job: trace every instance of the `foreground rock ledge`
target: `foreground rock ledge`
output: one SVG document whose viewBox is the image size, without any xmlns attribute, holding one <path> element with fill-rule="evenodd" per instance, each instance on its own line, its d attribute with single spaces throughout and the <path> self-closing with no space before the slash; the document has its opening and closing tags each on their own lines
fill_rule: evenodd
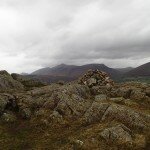
<svg viewBox="0 0 150 150">
<path fill-rule="evenodd" d="M 69 83 L 61 85 L 59 84 L 55 84 L 39 87 L 34 87 L 28 90 L 26 86 L 30 84 L 23 84 L 13 78 L 7 72 L 1 72 L 1 79 L 8 81 L 0 84 L 3 85 L 3 90 L 0 94 L 0 147 L 3 149 L 78 149 L 100 149 L 105 150 L 114 149 L 148 149 L 150 138 L 150 129 L 149 131 L 150 123 L 150 99 L 148 91 L 149 91 L 150 85 L 139 83 L 132 83 L 116 84 L 110 79 L 106 73 L 97 70 L 93 71 L 91 70 L 78 80 L 78 83 Z M 27 80 L 21 79 L 22 82 Z M 21 89 L 17 89 L 20 85 Z M 9 83 L 13 82 L 13 84 Z"/>
</svg>

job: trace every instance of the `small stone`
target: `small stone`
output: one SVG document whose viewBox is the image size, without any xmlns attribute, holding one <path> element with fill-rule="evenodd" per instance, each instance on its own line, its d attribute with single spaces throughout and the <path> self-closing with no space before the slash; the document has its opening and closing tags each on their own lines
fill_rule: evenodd
<svg viewBox="0 0 150 150">
<path fill-rule="evenodd" d="M 31 110 L 29 108 L 25 108 L 21 110 L 21 115 L 23 119 L 30 119 L 31 117 Z"/>
<path fill-rule="evenodd" d="M 107 99 L 107 95 L 103 94 L 99 94 L 101 95 L 96 95 L 95 97 L 95 101 L 106 101 Z"/>
</svg>

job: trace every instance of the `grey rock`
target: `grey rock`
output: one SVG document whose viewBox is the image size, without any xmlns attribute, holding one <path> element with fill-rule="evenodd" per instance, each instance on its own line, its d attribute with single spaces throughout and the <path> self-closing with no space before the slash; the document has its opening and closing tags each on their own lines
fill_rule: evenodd
<svg viewBox="0 0 150 150">
<path fill-rule="evenodd" d="M 100 94 L 95 96 L 95 101 L 98 101 L 96 102 L 101 101 L 106 101 L 107 99 L 107 95 L 103 94 Z"/>
<path fill-rule="evenodd" d="M 97 82 L 95 78 L 91 78 L 87 80 L 87 84 L 90 86 L 95 85 Z"/>
<path fill-rule="evenodd" d="M 116 92 L 118 92 L 116 94 L 117 96 L 126 98 L 130 98 L 130 97 L 132 90 L 130 87 L 123 87 L 119 88 Z"/>
<path fill-rule="evenodd" d="M 83 120 L 88 123 L 92 123 L 100 121 L 109 120 L 115 120 L 120 122 L 124 124 L 129 127 L 144 129 L 146 129 L 148 125 L 146 120 L 143 116 L 143 115 L 125 106 L 115 104 L 103 103 L 93 102 L 93 103 L 89 109 L 86 112 L 83 117 Z"/>
<path fill-rule="evenodd" d="M 8 100 L 4 97 L 0 96 L 0 114 L 5 110 L 7 103 L 8 105 Z"/>
<path fill-rule="evenodd" d="M 100 136 L 106 140 L 108 142 L 113 142 L 115 145 L 115 143 L 118 144 L 125 144 L 129 143 L 132 144 L 132 137 L 130 133 L 131 133 L 130 129 L 129 129 L 123 125 L 118 125 L 116 126 L 104 129 L 100 134 Z"/>
<path fill-rule="evenodd" d="M 103 103 L 93 102 L 91 106 L 86 112 L 83 117 L 83 120 L 87 123 L 91 123 L 99 121 L 101 121 L 101 120 L 103 116 L 103 115 L 109 106 L 111 104 L 105 103 Z"/>
<path fill-rule="evenodd" d="M 124 102 L 124 98 L 122 97 L 118 97 L 114 98 L 110 98 L 109 100 L 116 103 L 123 103 Z"/>
<path fill-rule="evenodd" d="M 102 119 L 101 119 L 102 121 L 107 119 L 111 119 L 114 120 L 114 119 L 124 124 L 129 127 L 138 128 L 145 129 L 147 126 L 147 124 L 145 120 L 142 116 L 143 115 L 133 110 L 132 109 L 125 106 L 117 105 L 118 104 L 113 104 L 109 106 L 103 115 Z"/>
<path fill-rule="evenodd" d="M 136 89 L 132 90 L 131 94 L 130 99 L 137 100 L 144 100 L 146 97 L 146 93 L 145 93 L 140 89 Z"/>
<path fill-rule="evenodd" d="M 14 89 L 23 90 L 24 88 L 24 86 L 19 82 L 13 79 L 12 77 L 8 72 L 4 71 L 0 71 L 0 90 L 2 91 L 6 90 L 10 90 Z"/>
</svg>

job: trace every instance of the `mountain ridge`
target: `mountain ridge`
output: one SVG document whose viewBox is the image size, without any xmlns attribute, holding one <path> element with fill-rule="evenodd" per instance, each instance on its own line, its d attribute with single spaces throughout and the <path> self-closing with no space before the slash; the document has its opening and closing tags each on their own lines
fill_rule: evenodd
<svg viewBox="0 0 150 150">
<path fill-rule="evenodd" d="M 61 80 L 66 82 L 75 80 L 79 77 L 83 75 L 84 73 L 90 69 L 94 70 L 98 69 L 102 71 L 107 72 L 110 77 L 116 81 L 122 81 L 127 78 L 130 77 L 144 77 L 145 79 L 145 75 L 146 73 L 147 77 L 150 77 L 150 73 L 148 69 L 149 67 L 147 67 L 145 69 L 145 65 L 147 66 L 147 65 L 149 66 L 150 63 L 146 63 L 135 68 L 130 67 L 122 68 L 111 68 L 107 66 L 104 64 L 87 64 L 79 66 L 73 65 L 71 65 L 61 64 L 51 68 L 49 67 L 42 68 L 33 72 L 34 73 L 29 74 L 29 77 L 39 79 L 42 81 L 49 83 L 51 83 L 56 82 Z M 133 73 L 134 72 L 136 73 Z"/>
<path fill-rule="evenodd" d="M 150 62 L 146 63 L 135 68 L 126 73 L 125 72 L 125 76 L 130 77 L 146 76 L 150 76 Z"/>
<path fill-rule="evenodd" d="M 120 75 L 119 71 L 116 70 L 112 68 L 110 68 L 103 64 L 88 64 L 79 66 L 73 65 L 60 64 L 60 65 L 50 68 L 49 67 L 43 68 L 33 72 L 33 73 L 30 74 L 33 75 L 44 75 L 59 76 L 63 76 L 78 77 L 84 74 L 87 70 L 92 69 L 98 69 L 108 73 L 109 75 L 113 77 L 118 76 L 119 73 Z"/>
</svg>

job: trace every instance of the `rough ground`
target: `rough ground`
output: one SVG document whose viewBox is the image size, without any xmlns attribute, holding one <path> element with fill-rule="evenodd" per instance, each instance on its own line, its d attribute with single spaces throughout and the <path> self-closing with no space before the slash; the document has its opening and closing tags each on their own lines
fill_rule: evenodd
<svg viewBox="0 0 150 150">
<path fill-rule="evenodd" d="M 148 150 L 150 146 L 150 84 L 130 82 L 122 84 L 114 84 L 112 80 L 107 76 L 108 75 L 98 71 L 94 72 L 90 71 L 77 82 L 75 82 L 64 84 L 62 82 L 58 84 L 44 85 L 43 84 L 22 79 L 15 75 L 10 75 L 5 71 L 0 71 L 0 149 L 5 150 L 54 150 L 109 150 Z"/>
</svg>

